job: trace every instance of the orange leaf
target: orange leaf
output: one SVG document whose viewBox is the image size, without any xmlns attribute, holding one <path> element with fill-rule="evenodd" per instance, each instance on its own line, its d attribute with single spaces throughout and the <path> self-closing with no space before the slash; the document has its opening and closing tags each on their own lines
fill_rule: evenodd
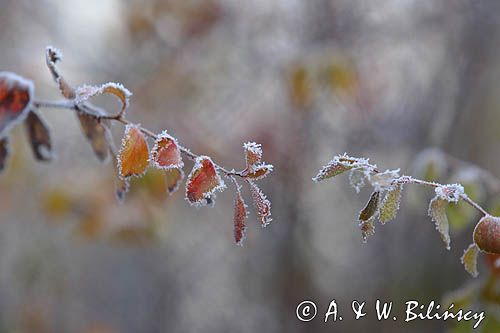
<svg viewBox="0 0 500 333">
<path fill-rule="evenodd" d="M 151 155 L 151 159 L 156 168 L 167 170 L 172 169 L 181 169 L 184 165 L 182 159 L 180 150 L 176 139 L 167 134 L 165 130 L 164 132 L 159 135 L 152 150 Z"/>
<path fill-rule="evenodd" d="M 0 138 L 0 173 L 5 167 L 7 158 L 8 158 L 10 154 L 9 145 L 9 139 L 6 137 L 2 137 L 4 138 Z"/>
<path fill-rule="evenodd" d="M 234 203 L 234 236 L 236 244 L 241 246 L 246 236 L 246 226 L 245 221 L 247 217 L 247 209 L 246 211 L 247 206 L 244 202 L 241 194 L 239 186 L 238 186 Z"/>
<path fill-rule="evenodd" d="M 165 173 L 167 188 L 168 194 L 170 195 L 177 191 L 179 187 L 180 184 L 184 178 L 184 173 L 182 169 L 169 169 L 171 170 L 166 170 Z"/>
<path fill-rule="evenodd" d="M 186 192 L 186 199 L 192 204 L 196 206 L 203 206 L 213 202 L 215 197 L 214 193 L 217 191 L 221 191 L 225 189 L 225 185 L 218 173 L 215 166 L 210 157 L 204 156 L 200 156 L 195 160 L 195 164 L 187 179 Z"/>
<path fill-rule="evenodd" d="M 33 83 L 13 73 L 7 72 L 0 72 L 0 136 L 8 131 L 17 121 L 21 121 L 27 114 L 30 108 L 33 92 Z"/>
<path fill-rule="evenodd" d="M 129 103 L 129 99 L 132 94 L 130 91 L 121 84 L 117 83 L 110 82 L 99 86 L 93 86 L 85 85 L 81 87 L 77 88 L 75 102 L 79 104 L 84 102 L 88 100 L 89 98 L 103 94 L 112 94 L 120 100 L 122 104 L 121 113 L 127 108 Z"/>
<path fill-rule="evenodd" d="M 36 158 L 41 161 L 50 161 L 52 158 L 52 146 L 49 128 L 45 121 L 39 114 L 34 111 L 30 111 L 25 121 L 26 128 L 30 139 L 32 150 Z"/>
<path fill-rule="evenodd" d="M 143 174 L 148 166 L 149 162 L 149 151 L 147 142 L 145 137 L 137 125 L 129 125 L 126 126 L 121 148 L 118 157 L 118 161 L 119 173 L 122 178 L 133 176 L 139 176 Z"/>
<path fill-rule="evenodd" d="M 272 221 L 271 216 L 271 203 L 257 186 L 253 182 L 249 181 L 251 191 L 254 205 L 255 209 L 256 208 L 260 223 L 262 227 L 265 227 Z"/>
</svg>

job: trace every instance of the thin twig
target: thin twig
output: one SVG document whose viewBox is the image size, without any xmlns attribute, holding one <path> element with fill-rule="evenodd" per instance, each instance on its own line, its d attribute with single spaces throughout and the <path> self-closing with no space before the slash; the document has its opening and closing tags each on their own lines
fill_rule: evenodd
<svg viewBox="0 0 500 333">
<path fill-rule="evenodd" d="M 123 112 L 116 115 L 97 115 L 100 114 L 100 109 L 88 102 L 86 102 L 80 105 L 71 100 L 58 100 L 54 101 L 42 100 L 34 100 L 32 105 L 36 108 L 55 108 L 72 110 L 85 113 L 100 120 L 107 120 L 116 121 L 125 125 L 134 124 L 123 116 Z M 228 177 L 237 176 L 242 178 L 246 177 L 242 173 L 234 170 L 229 170 L 219 165 L 214 162 L 214 166 Z M 179 145 L 179 149 L 188 159 L 194 160 L 199 157 L 199 156 L 188 149 Z M 148 129 L 138 125 L 139 130 L 154 140 L 158 138 L 156 134 Z M 90 113 L 86 110 L 92 111 Z"/>
</svg>

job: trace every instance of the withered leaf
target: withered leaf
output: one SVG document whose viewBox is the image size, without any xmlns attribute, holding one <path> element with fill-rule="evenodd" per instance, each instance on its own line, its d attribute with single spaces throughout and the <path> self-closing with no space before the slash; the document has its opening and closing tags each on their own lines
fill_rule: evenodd
<svg viewBox="0 0 500 333">
<path fill-rule="evenodd" d="M 2 137 L 4 138 L 0 138 L 0 172 L 3 171 L 6 165 L 6 162 L 10 154 L 9 145 L 9 141 L 8 137 Z"/>
<path fill-rule="evenodd" d="M 266 197 L 257 185 L 251 181 L 247 181 L 250 185 L 251 194 L 252 194 L 253 203 L 258 215 L 259 221 L 262 227 L 266 227 L 272 220 L 271 215 L 271 203 Z"/>
<path fill-rule="evenodd" d="M 43 118 L 35 111 L 33 110 L 29 112 L 25 122 L 26 129 L 29 137 L 32 150 L 34 155 L 38 160 L 43 161 L 48 161 L 52 160 L 52 144 L 51 140 L 50 131 L 47 124 Z"/>
<path fill-rule="evenodd" d="M 477 258 L 479 251 L 478 247 L 473 243 L 469 245 L 469 246 L 464 252 L 463 256 L 461 257 L 461 261 L 464 266 L 466 271 L 472 275 L 473 277 L 477 277 L 478 275 L 477 264 Z"/>
<path fill-rule="evenodd" d="M 378 211 L 379 205 L 380 192 L 374 191 L 371 195 L 369 200 L 366 205 L 362 210 L 359 215 L 358 220 L 361 221 L 367 221 L 369 220 L 376 215 L 377 211 Z"/>
<path fill-rule="evenodd" d="M 96 116 L 89 114 L 85 112 L 76 112 L 80 125 L 83 131 L 95 154 L 100 161 L 106 161 L 108 157 L 108 153 L 110 148 L 110 141 L 109 122 L 105 120 L 99 120 Z"/>
</svg>

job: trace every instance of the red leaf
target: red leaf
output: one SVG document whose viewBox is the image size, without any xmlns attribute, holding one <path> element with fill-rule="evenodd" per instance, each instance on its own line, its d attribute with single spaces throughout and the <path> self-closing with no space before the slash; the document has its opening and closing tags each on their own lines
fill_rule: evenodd
<svg viewBox="0 0 500 333">
<path fill-rule="evenodd" d="M 5 134 L 17 121 L 21 121 L 27 114 L 30 107 L 33 94 L 33 86 L 32 82 L 21 77 L 13 73 L 7 72 L 0 72 L 0 135 Z"/>
<path fill-rule="evenodd" d="M 261 162 L 262 156 L 262 150 L 261 145 L 254 142 L 248 142 L 243 145 L 244 149 L 246 165 L 249 172 L 253 172 L 253 167 Z"/>
<path fill-rule="evenodd" d="M 203 206 L 213 202 L 215 197 L 214 193 L 217 191 L 222 191 L 225 187 L 225 185 L 218 173 L 215 166 L 210 157 L 204 156 L 200 156 L 195 160 L 195 164 L 187 179 L 186 192 L 186 199 L 192 204 L 196 206 Z"/>
<path fill-rule="evenodd" d="M 10 154 L 9 145 L 9 141 L 8 137 L 2 137 L 4 138 L 0 138 L 0 173 L 5 168 L 6 162 Z"/>
<path fill-rule="evenodd" d="M 254 205 L 255 209 L 256 208 L 260 223 L 262 227 L 265 227 L 272 221 L 271 216 L 271 203 L 257 186 L 253 182 L 249 181 L 251 191 Z"/>
<path fill-rule="evenodd" d="M 181 169 L 184 165 L 182 159 L 180 150 L 176 139 L 167 134 L 165 130 L 164 132 L 159 135 L 152 150 L 151 155 L 151 159 L 153 163 L 157 168 L 166 170 L 173 169 Z"/>
<path fill-rule="evenodd" d="M 122 145 L 118 157 L 118 161 L 119 173 L 121 177 L 139 176 L 143 174 L 148 166 L 149 162 L 149 150 L 146 138 L 137 125 L 127 125 L 126 127 L 124 136 L 122 140 Z"/>
<path fill-rule="evenodd" d="M 167 188 L 168 194 L 170 195 L 177 191 L 179 187 L 180 184 L 184 178 L 184 173 L 182 169 L 170 169 L 165 171 L 165 173 Z"/>
<path fill-rule="evenodd" d="M 266 177 L 273 169 L 273 165 L 259 164 L 261 165 L 253 166 L 252 171 L 250 171 L 250 173 L 248 168 L 246 169 L 243 175 L 244 177 L 249 178 L 253 180 L 259 180 Z"/>
<path fill-rule="evenodd" d="M 39 114 L 34 111 L 30 111 L 25 121 L 26 128 L 28 132 L 33 153 L 38 160 L 43 161 L 50 161 L 52 158 L 52 146 L 49 128 L 44 119 Z"/>
<path fill-rule="evenodd" d="M 246 211 L 247 206 L 244 202 L 239 188 L 238 186 L 234 203 L 234 236 L 236 244 L 241 246 L 246 236 L 246 226 L 245 221 L 247 217 L 247 209 Z"/>
</svg>

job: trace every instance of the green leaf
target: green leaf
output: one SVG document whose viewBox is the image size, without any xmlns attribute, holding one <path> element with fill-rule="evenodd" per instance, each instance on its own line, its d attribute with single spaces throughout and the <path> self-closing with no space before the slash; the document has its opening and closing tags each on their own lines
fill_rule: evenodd
<svg viewBox="0 0 500 333">
<path fill-rule="evenodd" d="M 389 221 L 395 218 L 400 205 L 402 191 L 403 185 L 398 185 L 392 190 L 387 192 L 383 200 L 381 205 L 379 219 L 382 224 L 384 224 Z"/>
<path fill-rule="evenodd" d="M 475 243 L 473 243 L 469 245 L 469 246 L 464 252 L 463 256 L 461 257 L 461 261 L 464 266 L 466 271 L 474 277 L 477 277 L 478 273 L 477 268 L 477 257 L 479 250 Z"/>
<path fill-rule="evenodd" d="M 449 226 L 448 219 L 446 213 L 446 207 L 448 203 L 446 200 L 441 199 L 437 196 L 431 200 L 429 205 L 428 214 L 435 223 L 436 227 L 440 234 L 442 239 L 445 244 L 447 249 L 450 250 L 450 245 Z"/>
</svg>

